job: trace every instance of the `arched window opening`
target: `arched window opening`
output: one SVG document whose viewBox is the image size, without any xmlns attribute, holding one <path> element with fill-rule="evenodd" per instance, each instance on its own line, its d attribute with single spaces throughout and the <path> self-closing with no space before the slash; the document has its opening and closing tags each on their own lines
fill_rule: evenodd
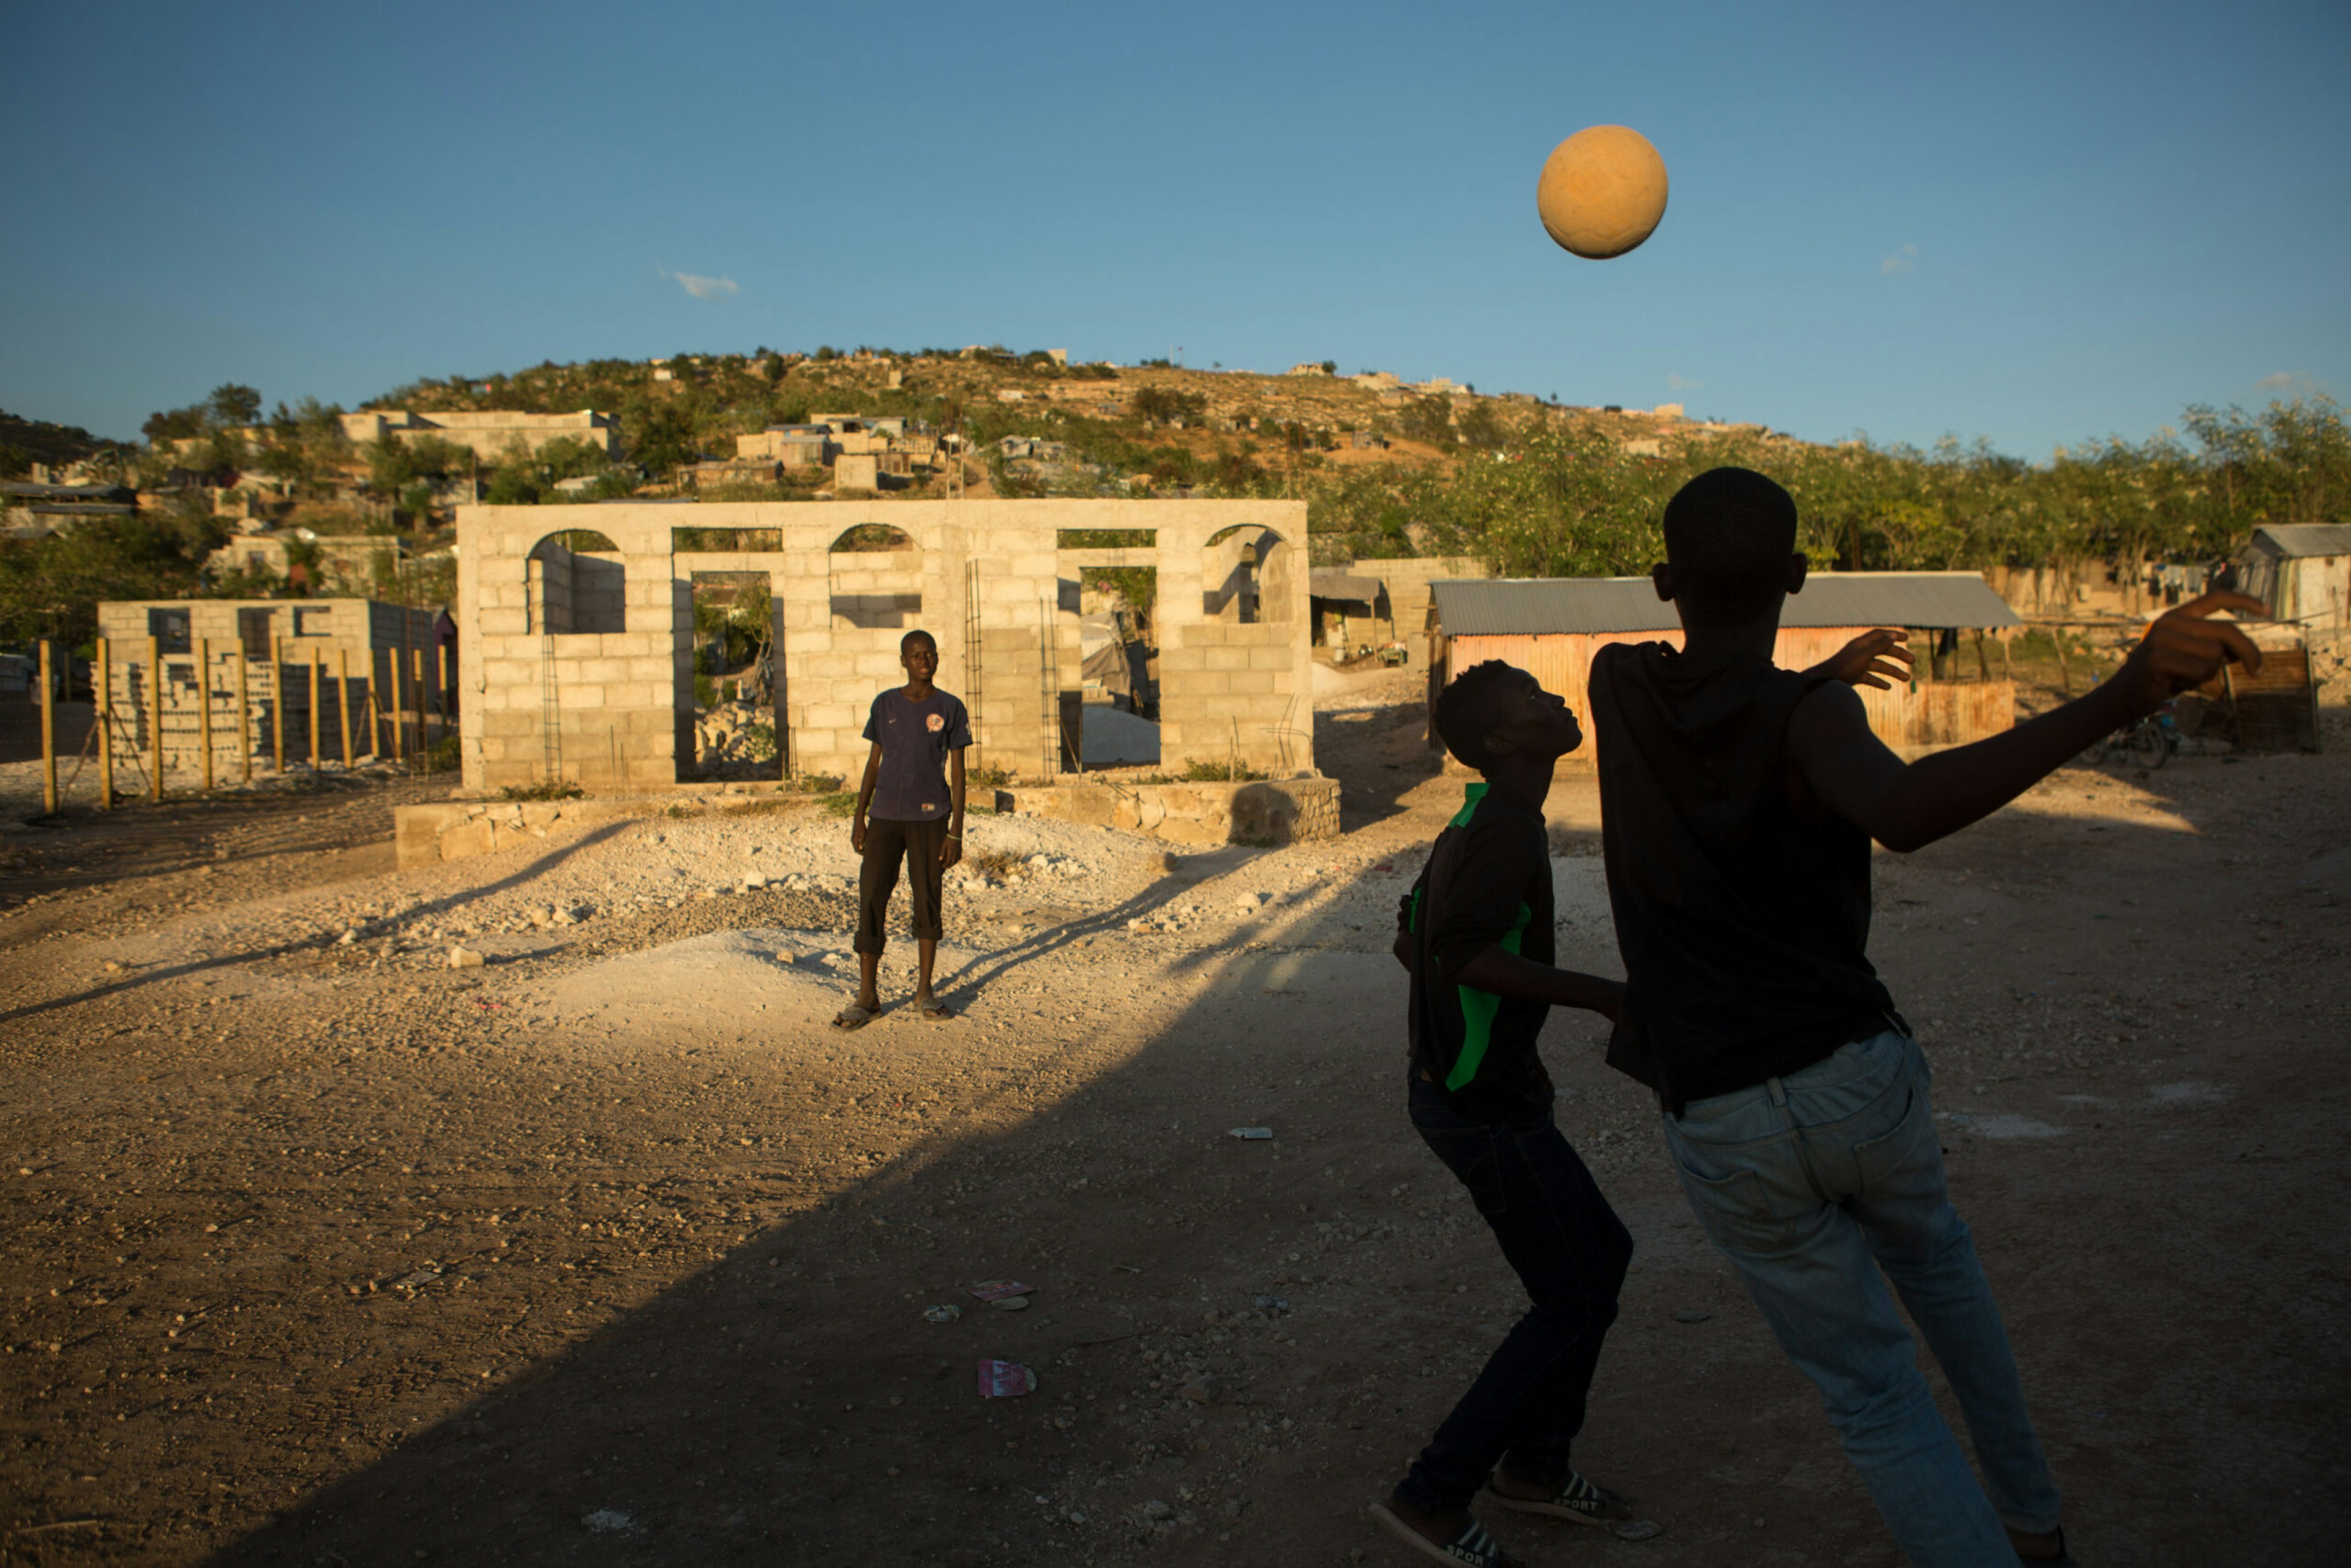
<svg viewBox="0 0 2351 1568">
<path fill-rule="evenodd" d="M 1293 552 L 1280 536 L 1268 528 L 1238 525 L 1213 535 L 1203 547 L 1203 616 L 1240 625 L 1288 621 L 1291 608 L 1287 592 Z"/>
<path fill-rule="evenodd" d="M 922 618 L 921 555 L 915 541 L 904 531 L 889 525 L 868 523 L 850 528 L 834 540 L 830 554 L 831 617 L 834 628 L 903 631 L 914 627 Z"/>
<path fill-rule="evenodd" d="M 626 619 L 625 570 L 618 546 L 601 531 L 574 529 L 549 534 L 533 548 L 527 561 L 529 629 L 535 635 L 623 632 Z"/>
</svg>

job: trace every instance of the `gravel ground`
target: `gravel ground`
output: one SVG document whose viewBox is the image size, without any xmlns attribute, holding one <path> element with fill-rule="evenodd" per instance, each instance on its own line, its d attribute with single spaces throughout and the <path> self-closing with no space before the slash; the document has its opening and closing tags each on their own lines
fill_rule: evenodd
<svg viewBox="0 0 2351 1568">
<path fill-rule="evenodd" d="M 1402 1117 L 1401 976 L 1384 953 L 1395 901 L 1459 788 L 1427 772 L 1409 703 L 1348 696 L 1318 721 L 1317 756 L 1343 780 L 1347 835 L 1332 843 L 1178 855 L 1131 836 L 1016 818 L 976 821 L 972 842 L 1010 874 L 952 888 L 941 990 L 961 1017 L 932 1026 L 899 1007 L 855 1034 L 823 1024 L 850 987 L 847 825 L 814 809 L 613 824 L 479 860 L 398 873 L 388 806 L 446 790 L 404 782 L 138 809 L 0 839 L 0 1550 L 10 1563 L 1344 1563 L 1403 1560 L 1364 1517 L 1523 1303 L 1483 1228 Z M 2326 1562 L 2346 1529 L 2351 1246 L 2339 1221 L 2351 997 L 2351 779 L 2335 754 L 2062 774 L 1973 833 L 1911 857 L 1880 856 L 1875 956 L 1928 1043 L 1955 1189 L 2001 1294 L 2083 1560 L 2118 1564 Z M 1510 1546 L 1539 1562 L 1892 1564 L 1895 1555 L 1818 1409 L 1687 1216 L 1645 1094 L 1599 1062 L 1600 1030 L 1569 1015 L 1546 1034 L 1562 1123 L 1640 1247 L 1578 1459 L 1665 1527 L 1653 1542 L 1497 1520 Z M 1613 973 L 1586 784 L 1553 789 L 1562 962 Z M 1033 1395 L 981 1399 L 981 1358 L 1031 1367 Z M 969 1291 L 1004 1278 L 1033 1285 L 1025 1312 L 991 1309 Z M 911 983 L 902 942 L 884 977 L 893 1003 Z M 446 967 L 457 941 L 489 954 L 481 969 Z"/>
</svg>

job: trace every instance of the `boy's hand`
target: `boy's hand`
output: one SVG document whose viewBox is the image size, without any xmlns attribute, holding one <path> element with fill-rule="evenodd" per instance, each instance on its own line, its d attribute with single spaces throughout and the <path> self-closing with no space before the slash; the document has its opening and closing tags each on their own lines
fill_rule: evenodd
<svg viewBox="0 0 2351 1568">
<path fill-rule="evenodd" d="M 1391 952 L 1399 964 L 1409 971 L 1412 966 L 1412 954 L 1413 946 L 1412 933 L 1399 928 L 1392 946 Z"/>
<path fill-rule="evenodd" d="M 2133 718 L 2152 713 L 2180 692 L 2204 684 L 2231 661 L 2242 663 L 2249 673 L 2257 673 L 2262 664 L 2262 653 L 2240 627 L 2231 622 L 2211 621 L 2207 617 L 2223 610 L 2266 619 L 2270 610 L 2260 601 L 2239 591 L 2210 591 L 2173 609 L 2155 620 L 2113 678 L 2116 693 Z"/>
<path fill-rule="evenodd" d="M 939 861 L 944 869 L 950 869 L 959 862 L 963 852 L 960 835 L 949 835 L 943 841 Z"/>
<path fill-rule="evenodd" d="M 1890 690 L 1890 682 L 1908 682 L 1914 656 L 1906 647 L 1907 631 L 1897 629 L 1874 629 L 1855 637 L 1833 655 L 1803 673 L 1809 675 L 1823 675 L 1854 685 Z"/>
<path fill-rule="evenodd" d="M 852 820 L 852 848 L 855 852 L 862 854 L 863 851 L 867 831 L 867 825 L 864 818 L 861 813 Z"/>
</svg>

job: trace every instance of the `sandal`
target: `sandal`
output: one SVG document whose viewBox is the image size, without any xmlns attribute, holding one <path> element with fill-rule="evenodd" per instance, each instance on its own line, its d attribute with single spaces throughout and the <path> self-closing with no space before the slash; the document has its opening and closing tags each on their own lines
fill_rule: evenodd
<svg viewBox="0 0 2351 1568">
<path fill-rule="evenodd" d="M 1472 1518 L 1458 1534 L 1442 1543 L 1430 1541 L 1384 1503 L 1374 1503 L 1369 1510 L 1372 1516 L 1428 1559 L 1462 1568 L 1527 1568 L 1521 1560 L 1508 1553 L 1498 1544 L 1483 1524 Z"/>
<path fill-rule="evenodd" d="M 956 1016 L 952 1010 L 944 1005 L 935 1001 L 919 1006 L 917 1017 L 924 1021 L 935 1022 L 951 1020 Z"/>
<path fill-rule="evenodd" d="M 1628 1500 L 1595 1484 L 1571 1469 L 1564 1482 L 1547 1497 L 1531 1498 L 1511 1496 L 1496 1490 L 1490 1475 L 1486 1493 L 1498 1504 L 1514 1511 L 1567 1519 L 1588 1525 L 1633 1520 L 1635 1511 Z"/>
<path fill-rule="evenodd" d="M 851 1031 L 863 1027 L 880 1015 L 880 1009 L 870 1009 L 853 1002 L 842 1009 L 831 1021 L 831 1027 L 845 1031 Z"/>
</svg>

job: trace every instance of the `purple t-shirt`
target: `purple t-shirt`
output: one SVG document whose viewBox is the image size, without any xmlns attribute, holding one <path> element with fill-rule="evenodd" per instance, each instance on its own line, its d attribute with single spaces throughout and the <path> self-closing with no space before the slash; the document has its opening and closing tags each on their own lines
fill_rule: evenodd
<svg viewBox="0 0 2351 1568">
<path fill-rule="evenodd" d="M 893 688 L 875 697 L 863 737 L 881 744 L 881 758 L 870 814 L 872 818 L 904 821 L 946 821 L 950 815 L 951 799 L 946 777 L 946 754 L 972 745 L 966 708 L 957 697 L 936 689 L 920 703 L 909 701 L 902 689 Z"/>
</svg>

